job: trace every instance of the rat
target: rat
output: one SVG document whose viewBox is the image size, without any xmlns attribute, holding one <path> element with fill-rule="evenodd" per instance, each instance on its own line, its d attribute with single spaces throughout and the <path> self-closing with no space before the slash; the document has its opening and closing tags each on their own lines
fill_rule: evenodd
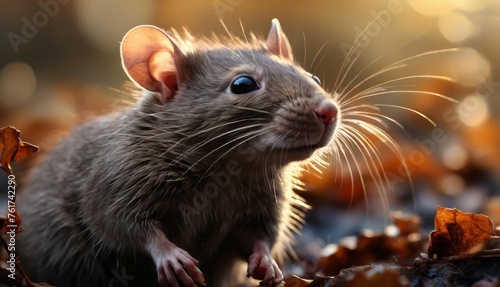
<svg viewBox="0 0 500 287">
<path fill-rule="evenodd" d="M 300 228 L 307 205 L 300 197 L 294 194 L 290 165 L 309 159 L 314 152 L 331 142 L 340 120 L 339 110 L 331 95 L 323 90 L 319 80 L 294 62 L 291 46 L 277 19 L 273 19 L 271 29 L 265 42 L 254 36 L 249 40 L 232 37 L 195 38 L 189 32 L 167 31 L 148 25 L 136 27 L 124 36 L 120 49 L 123 68 L 130 79 L 143 90 L 138 100 L 128 108 L 80 126 L 46 157 L 32 173 L 18 203 L 25 230 L 18 237 L 19 254 L 26 272 L 34 280 L 61 286 L 206 286 L 213 287 L 236 286 L 248 276 L 260 281 L 263 286 L 278 286 L 284 277 L 277 263 L 290 245 L 293 232 Z"/>
</svg>

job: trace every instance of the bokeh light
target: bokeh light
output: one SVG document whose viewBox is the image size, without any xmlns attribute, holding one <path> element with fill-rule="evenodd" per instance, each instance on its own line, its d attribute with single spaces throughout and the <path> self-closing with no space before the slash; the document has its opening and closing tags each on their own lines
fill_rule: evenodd
<svg viewBox="0 0 500 287">
<path fill-rule="evenodd" d="M 455 174 L 448 174 L 440 179 L 439 183 L 439 187 L 441 191 L 444 194 L 450 196 L 457 196 L 463 193 L 464 191 L 465 186 L 465 182 L 463 178 Z"/>
<path fill-rule="evenodd" d="M 477 28 L 472 21 L 471 21 L 463 14 L 456 11 L 452 11 L 442 16 L 439 20 L 439 28 L 441 32 L 446 39 L 452 43 L 458 44 L 463 42 L 477 33 Z"/>
<path fill-rule="evenodd" d="M 417 11 L 422 14 L 428 16 L 439 16 L 445 14 L 451 10 L 455 7 L 451 1 L 445 0 L 408 0 L 409 4 Z"/>
<path fill-rule="evenodd" d="M 458 9 L 469 12 L 475 12 L 483 9 L 489 5 L 494 1 L 492 0 L 450 0 Z"/>
<path fill-rule="evenodd" d="M 35 91 L 37 82 L 35 74 L 32 68 L 28 64 L 20 62 L 15 62 L 7 65 L 0 70 L 0 104 L 11 108 L 15 108 L 27 103 L 32 97 Z"/>
<path fill-rule="evenodd" d="M 456 143 L 450 146 L 446 147 L 446 148 L 443 153 L 443 161 L 446 167 L 453 170 L 459 170 L 463 168 L 464 168 L 468 161 L 468 157 L 467 153 L 464 148 Z"/>
<path fill-rule="evenodd" d="M 461 100 L 457 107 L 457 114 L 460 120 L 466 125 L 470 127 L 477 127 L 481 125 L 486 122 L 490 115 L 487 101 L 482 95 L 474 94 L 468 96 Z"/>
<path fill-rule="evenodd" d="M 476 50 L 472 48 L 464 48 L 453 55 L 453 61 L 451 64 L 452 68 L 452 72 L 454 75 L 454 80 L 458 83 L 468 87 L 474 87 L 481 84 L 484 80 L 491 77 L 491 67 L 489 61 L 482 55 Z"/>
<path fill-rule="evenodd" d="M 122 38 L 124 33 L 133 27 L 138 25 L 150 23 L 154 12 L 154 0 L 130 1 L 124 5 L 123 1 L 117 0 L 109 0 L 105 1 L 95 0 L 75 0 L 74 10 L 75 18 L 82 32 L 91 43 L 97 48 L 105 52 L 116 51 L 119 42 Z M 120 13 L 117 13 L 118 6 Z"/>
</svg>

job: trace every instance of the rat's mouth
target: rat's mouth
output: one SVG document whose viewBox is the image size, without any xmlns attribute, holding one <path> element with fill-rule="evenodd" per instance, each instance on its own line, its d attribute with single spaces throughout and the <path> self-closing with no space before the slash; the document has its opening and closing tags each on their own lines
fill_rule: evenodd
<svg viewBox="0 0 500 287">
<path fill-rule="evenodd" d="M 311 129 L 298 136 L 294 139 L 284 139 L 280 134 L 271 134 L 271 136 L 267 136 L 262 144 L 263 150 L 266 150 L 266 154 L 276 156 L 279 161 L 283 163 L 284 162 L 297 161 L 304 160 L 312 156 L 314 152 L 330 144 L 334 135 L 336 129 L 337 121 L 333 121 L 327 125 L 318 126 L 314 129 Z M 292 131 L 287 134 L 293 133 Z"/>
<path fill-rule="evenodd" d="M 325 147 L 330 143 L 334 130 L 334 128 L 330 129 L 324 129 L 320 137 L 315 143 L 302 145 L 292 146 L 286 149 L 286 152 L 291 153 L 296 153 L 311 154 L 317 150 L 321 148 Z"/>
</svg>

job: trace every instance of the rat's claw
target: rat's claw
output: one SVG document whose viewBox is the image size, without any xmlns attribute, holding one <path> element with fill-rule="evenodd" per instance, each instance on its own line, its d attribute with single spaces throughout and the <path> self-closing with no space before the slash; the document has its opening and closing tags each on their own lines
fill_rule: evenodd
<svg viewBox="0 0 500 287">
<path fill-rule="evenodd" d="M 172 244 L 162 255 L 155 256 L 155 261 L 157 268 L 158 283 L 163 287 L 179 287 L 179 280 L 186 287 L 197 287 L 197 283 L 205 286 L 205 279 L 198 267 L 198 261 L 191 256 L 185 251 L 178 247 Z"/>
<path fill-rule="evenodd" d="M 279 268 L 276 263 L 269 254 L 255 253 L 250 256 L 249 260 L 248 275 L 256 279 L 261 279 L 260 286 L 276 286 L 280 284 L 283 279 L 283 276 Z"/>
</svg>

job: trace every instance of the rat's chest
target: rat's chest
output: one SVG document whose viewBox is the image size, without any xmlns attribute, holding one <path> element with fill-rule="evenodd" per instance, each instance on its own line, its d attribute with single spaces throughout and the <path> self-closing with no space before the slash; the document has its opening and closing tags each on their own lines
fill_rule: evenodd
<svg viewBox="0 0 500 287">
<path fill-rule="evenodd" d="M 206 238 L 214 236 L 216 241 L 222 237 L 237 235 L 249 229 L 273 229 L 281 219 L 283 207 L 288 201 L 283 198 L 284 194 L 278 183 L 268 181 L 266 185 L 259 185 L 254 182 L 249 182 L 241 180 L 233 181 L 226 185 L 224 179 L 220 178 L 216 181 L 213 177 L 209 180 L 203 181 L 194 188 L 184 190 L 182 198 L 167 218 L 176 218 L 176 221 L 168 220 L 167 225 L 175 223 L 175 227 L 178 231 L 174 236 L 178 235 L 185 236 L 186 241 L 193 238 Z"/>
</svg>

